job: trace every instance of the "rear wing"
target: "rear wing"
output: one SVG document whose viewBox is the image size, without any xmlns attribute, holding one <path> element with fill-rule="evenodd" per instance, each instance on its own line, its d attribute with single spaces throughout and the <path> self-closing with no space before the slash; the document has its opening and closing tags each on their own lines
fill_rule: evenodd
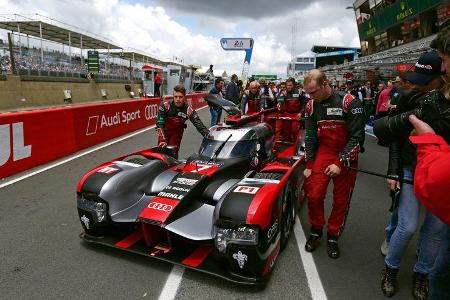
<svg viewBox="0 0 450 300">
<path fill-rule="evenodd" d="M 228 114 L 231 116 L 238 116 L 242 115 L 240 110 L 236 104 L 230 101 L 225 99 L 219 95 L 215 94 L 208 94 L 207 96 L 203 97 L 206 102 L 210 105 L 216 106 L 221 108 L 222 109 Z"/>
</svg>

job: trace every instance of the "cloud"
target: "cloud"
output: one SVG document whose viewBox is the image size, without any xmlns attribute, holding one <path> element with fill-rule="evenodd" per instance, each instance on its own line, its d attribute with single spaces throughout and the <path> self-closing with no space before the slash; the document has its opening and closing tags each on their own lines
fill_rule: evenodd
<svg viewBox="0 0 450 300">
<path fill-rule="evenodd" d="M 241 36 L 254 38 L 255 44 L 250 69 L 252 73 L 285 75 L 287 64 L 291 57 L 292 25 L 297 22 L 296 54 L 309 50 L 315 44 L 339 46 L 354 46 L 359 44 L 353 11 L 344 9 L 346 5 L 351 5 L 352 0 L 290 1 L 285 2 L 252 0 L 245 2 L 245 7 L 237 0 L 214 2 L 203 0 L 156 0 L 152 3 L 136 0 L 132 3 L 118 0 L 80 0 L 76 1 L 62 0 L 0 0 L 0 13 L 39 13 L 78 27 L 108 38 L 122 46 L 135 48 L 156 56 L 170 60 L 175 56 L 182 58 L 186 64 L 199 64 L 207 68 L 212 63 L 218 75 L 225 69 L 228 74 L 241 73 L 245 52 L 221 50 L 219 38 Z"/>
</svg>

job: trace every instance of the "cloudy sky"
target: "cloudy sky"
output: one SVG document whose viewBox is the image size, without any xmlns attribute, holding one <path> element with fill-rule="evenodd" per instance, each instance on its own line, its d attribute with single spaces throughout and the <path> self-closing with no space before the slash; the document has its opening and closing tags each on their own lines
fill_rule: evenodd
<svg viewBox="0 0 450 300">
<path fill-rule="evenodd" d="M 356 23 L 353 10 L 344 9 L 353 4 L 354 0 L 243 0 L 77 0 L 0 0 L 0 14 L 41 14 L 107 37 L 124 47 L 132 47 L 171 61 L 174 56 L 183 58 L 185 63 L 202 65 L 205 69 L 213 63 L 216 75 L 224 69 L 228 74 L 241 72 L 245 52 L 221 50 L 219 40 L 223 37 L 252 37 L 255 41 L 250 70 L 252 74 L 277 74 L 285 77 L 287 63 L 291 59 L 292 25 L 297 23 L 296 49 L 297 54 L 310 50 L 312 45 L 359 46 Z"/>
</svg>

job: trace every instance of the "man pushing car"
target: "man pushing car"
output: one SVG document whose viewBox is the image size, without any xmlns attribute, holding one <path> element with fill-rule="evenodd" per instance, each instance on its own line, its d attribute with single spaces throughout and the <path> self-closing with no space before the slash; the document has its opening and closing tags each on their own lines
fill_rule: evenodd
<svg viewBox="0 0 450 300">
<path fill-rule="evenodd" d="M 185 122 L 188 118 L 200 133 L 203 137 L 208 134 L 208 130 L 203 123 L 194 109 L 186 103 L 186 89 L 180 85 L 174 86 L 173 100 L 167 100 L 160 103 L 156 125 L 156 129 L 158 140 L 158 147 L 164 147 L 168 145 L 178 146 L 174 154 L 177 158 L 181 142 L 183 133 L 186 126 Z"/>
</svg>

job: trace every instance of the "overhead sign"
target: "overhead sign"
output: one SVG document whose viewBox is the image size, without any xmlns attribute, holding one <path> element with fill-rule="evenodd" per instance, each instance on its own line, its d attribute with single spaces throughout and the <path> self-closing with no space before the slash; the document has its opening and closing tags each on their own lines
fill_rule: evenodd
<svg viewBox="0 0 450 300">
<path fill-rule="evenodd" d="M 252 38 L 222 38 L 220 41 L 221 45 L 224 50 L 246 50 L 251 49 L 253 48 L 253 44 L 254 42 Z"/>
</svg>

